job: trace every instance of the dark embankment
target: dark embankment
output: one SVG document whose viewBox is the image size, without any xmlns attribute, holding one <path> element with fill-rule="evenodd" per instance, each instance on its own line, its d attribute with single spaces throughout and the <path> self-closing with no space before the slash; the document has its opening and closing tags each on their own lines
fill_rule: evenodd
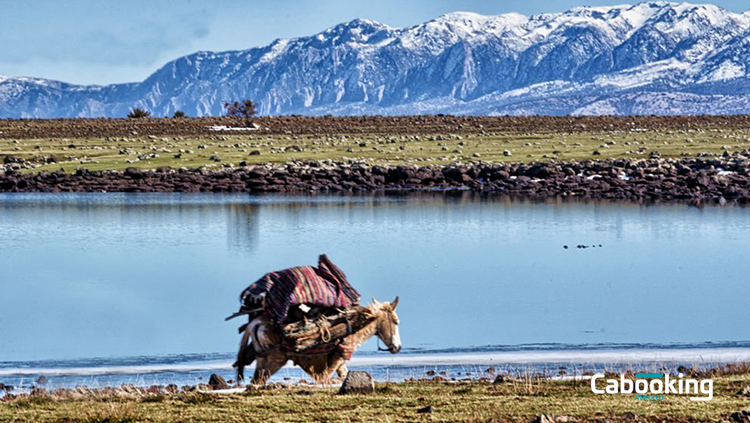
<svg viewBox="0 0 750 423">
<path fill-rule="evenodd" d="M 130 168 L 123 172 L 78 170 L 74 175 L 62 172 L 21 173 L 11 170 L 0 172 L 0 191 L 9 192 L 196 192 L 241 193 L 286 192 L 312 193 L 393 190 L 468 189 L 475 191 L 537 197 L 571 196 L 584 198 L 657 201 L 750 202 L 750 152 L 724 154 L 722 158 L 674 159 L 630 159 L 557 163 L 479 163 L 441 166 L 387 166 L 360 164 L 349 165 L 308 161 L 278 165 L 246 166 L 217 170 L 160 168 L 152 172 Z"/>
<path fill-rule="evenodd" d="M 387 135 L 422 134 L 514 133 L 545 132 L 568 133 L 622 131 L 704 130 L 710 128 L 719 129 L 742 129 L 750 127 L 750 115 L 720 116 L 625 116 L 621 117 L 605 116 L 558 117 L 550 116 L 491 117 L 469 116 L 425 116 L 378 116 L 332 117 L 292 116 L 260 117 L 251 119 L 258 129 L 252 133 L 262 135 L 322 135 L 345 134 L 383 134 Z M 207 117 L 203 118 L 82 119 L 0 119 L 0 139 L 65 138 L 91 138 L 145 136 L 190 136 L 215 135 L 221 131 L 212 130 L 211 126 L 242 126 L 246 124 L 240 120 L 227 117 Z"/>
</svg>

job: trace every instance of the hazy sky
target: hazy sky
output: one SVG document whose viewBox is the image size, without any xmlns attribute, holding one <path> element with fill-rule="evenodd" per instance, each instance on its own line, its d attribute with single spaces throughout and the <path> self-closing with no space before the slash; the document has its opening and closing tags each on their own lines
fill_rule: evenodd
<svg viewBox="0 0 750 423">
<path fill-rule="evenodd" d="M 628 3 L 623 1 L 593 0 L 456 1 L 436 0 L 283 0 L 276 1 L 112 0 L 36 0 L 32 2 L 0 0 L 0 76 L 36 76 L 83 84 L 140 81 L 171 59 L 200 50 L 218 51 L 249 48 L 266 44 L 276 38 L 286 38 L 313 34 L 338 23 L 359 17 L 373 19 L 395 27 L 414 25 L 453 11 L 470 11 L 485 14 L 516 12 L 527 14 L 563 11 L 577 5 L 605 5 Z M 722 0 L 714 3 L 737 12 L 745 12 L 749 6 L 746 0 Z"/>
</svg>

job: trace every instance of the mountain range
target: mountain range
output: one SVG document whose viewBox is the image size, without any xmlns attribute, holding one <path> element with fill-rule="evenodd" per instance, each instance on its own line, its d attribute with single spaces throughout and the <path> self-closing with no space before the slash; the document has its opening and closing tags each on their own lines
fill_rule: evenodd
<svg viewBox="0 0 750 423">
<path fill-rule="evenodd" d="M 169 116 L 179 109 L 191 116 L 221 115 L 224 101 L 249 98 L 257 102 L 259 114 L 357 115 L 368 114 L 396 115 L 417 114 L 524 115 L 738 114 L 750 111 L 750 13 L 734 13 L 714 5 L 661 2 L 650 2 L 633 5 L 573 8 L 565 12 L 526 16 L 515 13 L 492 16 L 463 12 L 451 13 L 409 28 L 394 28 L 371 20 L 355 19 L 308 37 L 277 40 L 266 46 L 240 51 L 193 53 L 166 64 L 142 82 L 87 87 L 31 77 L 0 77 L 0 117 L 27 118 L 75 117 L 124 117 L 133 106 L 148 109 L 156 116 Z"/>
</svg>

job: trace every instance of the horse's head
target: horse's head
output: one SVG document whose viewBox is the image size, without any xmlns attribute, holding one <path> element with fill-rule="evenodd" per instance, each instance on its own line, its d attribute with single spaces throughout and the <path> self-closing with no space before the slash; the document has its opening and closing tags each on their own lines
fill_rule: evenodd
<svg viewBox="0 0 750 423">
<path fill-rule="evenodd" d="M 372 308 L 376 318 L 377 329 L 376 334 L 381 341 L 386 345 L 388 350 L 393 354 L 398 353 L 402 347 L 401 340 L 398 327 L 399 323 L 399 319 L 395 311 L 398 305 L 399 298 L 397 296 L 394 301 L 390 303 L 386 302 L 381 303 L 373 298 L 373 304 Z"/>
</svg>

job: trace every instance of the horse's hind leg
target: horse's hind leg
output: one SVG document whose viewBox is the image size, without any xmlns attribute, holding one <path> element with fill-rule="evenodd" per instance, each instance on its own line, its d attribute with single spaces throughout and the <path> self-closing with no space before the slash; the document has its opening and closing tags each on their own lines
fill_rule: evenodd
<svg viewBox="0 0 750 423">
<path fill-rule="evenodd" d="M 254 360 L 255 362 L 256 353 L 251 342 L 246 348 L 240 350 L 240 352 L 234 365 L 237 371 L 237 382 L 238 384 L 244 380 L 244 368 L 250 365 Z"/>
<path fill-rule="evenodd" d="M 288 359 L 284 354 L 274 353 L 270 353 L 267 355 L 256 358 L 256 369 L 251 383 L 254 385 L 261 385 L 266 383 L 269 378 L 285 365 Z"/>
<path fill-rule="evenodd" d="M 246 329 L 241 340 L 236 362 L 234 364 L 237 371 L 237 383 L 239 384 L 244 378 L 244 368 L 249 365 L 255 360 L 256 354 L 253 343 L 250 341 L 251 335 L 249 329 Z"/>
</svg>

